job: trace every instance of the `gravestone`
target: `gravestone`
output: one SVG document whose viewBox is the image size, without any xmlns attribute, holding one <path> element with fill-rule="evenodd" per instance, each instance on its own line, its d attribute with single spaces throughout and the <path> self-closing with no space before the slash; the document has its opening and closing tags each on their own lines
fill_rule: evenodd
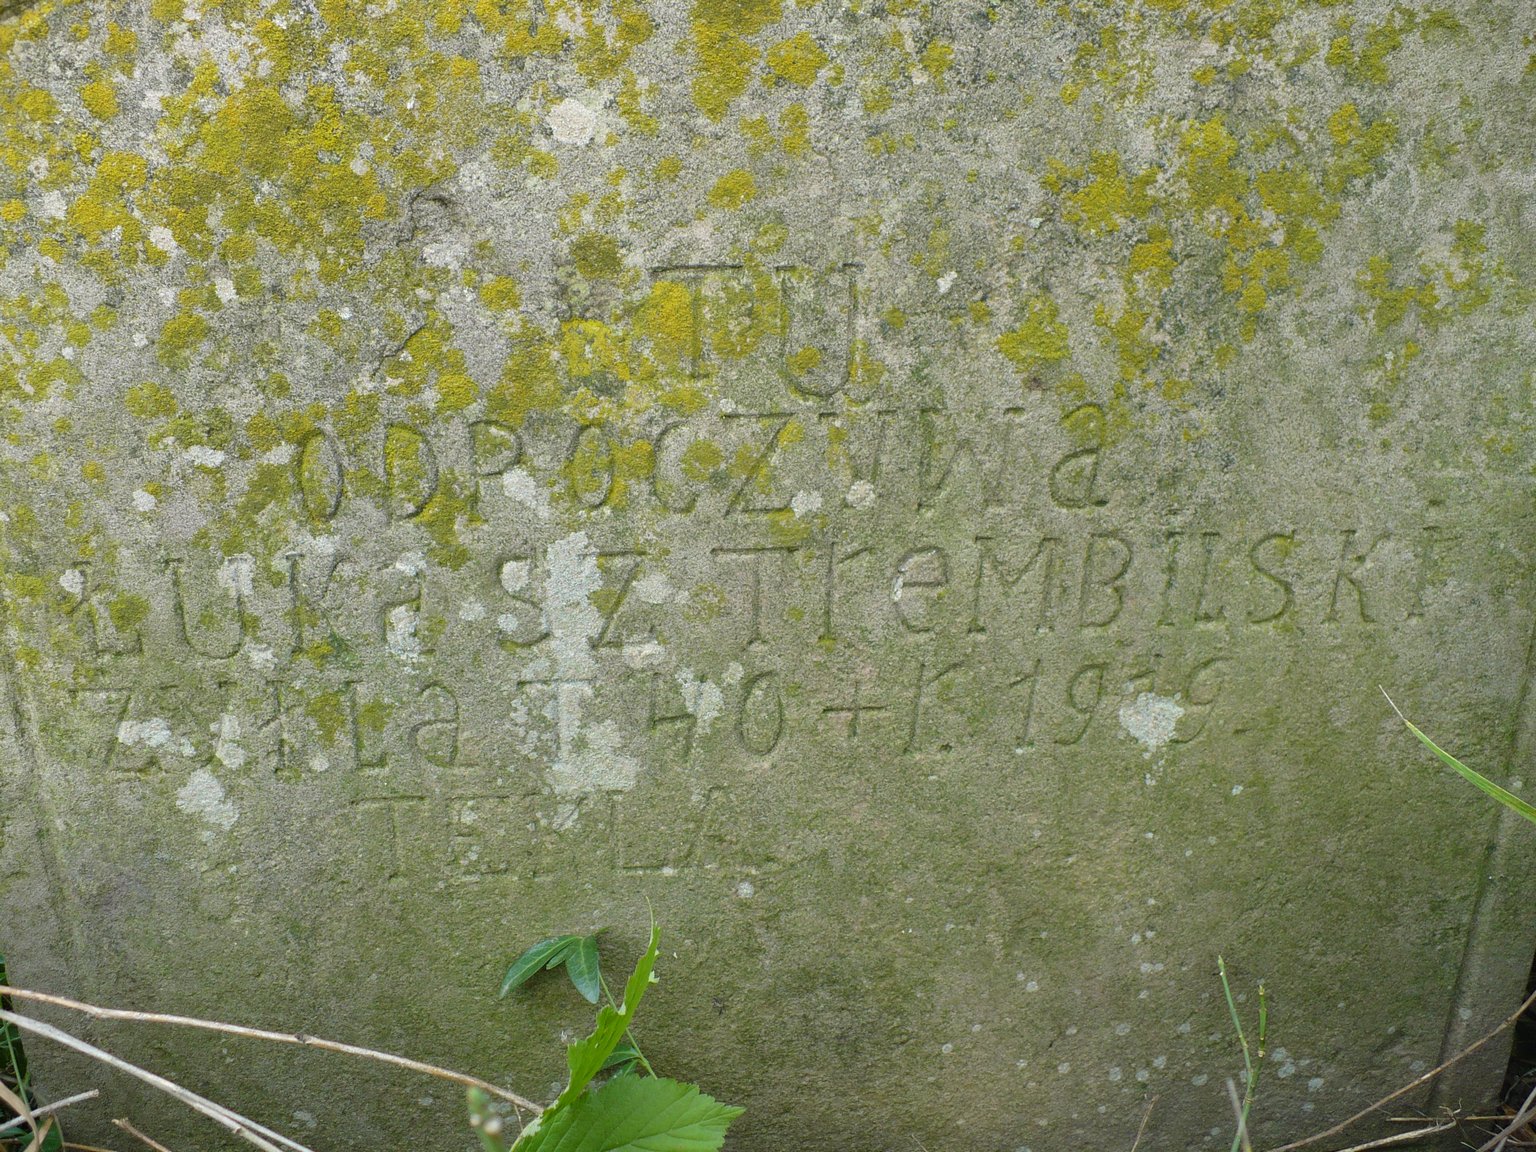
<svg viewBox="0 0 1536 1152">
<path fill-rule="evenodd" d="M 104 1003 L 305 1031 L 449 1064 L 548 1098 L 588 1009 L 556 980 L 495 1000 L 506 962 L 545 934 L 600 929 L 610 979 L 640 951 L 650 904 L 663 930 L 662 978 L 635 1029 L 654 1065 L 748 1109 L 731 1139 L 740 1150 L 1127 1148 L 1153 1096 L 1144 1148 L 1224 1148 L 1234 1127 L 1224 1085 L 1242 1066 L 1214 963 L 1223 954 L 1250 1031 L 1265 981 L 1270 1033 L 1254 1133 L 1271 1146 L 1320 1128 L 1435 1065 L 1517 1004 L 1532 954 L 1532 834 L 1431 761 L 1380 695 L 1490 775 L 1518 782 L 1533 750 L 1532 461 L 1531 10 L 1520 4 L 845 2 L 155 0 L 33 4 L 0 23 L 0 429 L 5 724 L 0 733 L 0 940 L 17 981 Z M 330 1055 L 57 1019 L 320 1148 L 469 1147 L 460 1091 Z M 214 1147 L 209 1127 L 116 1081 L 75 1132 L 128 1112 L 172 1147 Z M 1508 1048 L 1496 1044 L 1409 1103 L 1482 1106 L 1496 1095 Z M 101 1078 L 34 1042 L 31 1056 L 55 1096 Z"/>
</svg>

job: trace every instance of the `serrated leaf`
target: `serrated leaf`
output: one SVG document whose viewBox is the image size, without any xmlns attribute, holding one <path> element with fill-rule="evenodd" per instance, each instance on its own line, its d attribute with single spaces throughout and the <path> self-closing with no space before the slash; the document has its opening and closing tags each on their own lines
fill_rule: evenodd
<svg viewBox="0 0 1536 1152">
<path fill-rule="evenodd" d="M 516 1152 L 713 1152 L 721 1147 L 728 1125 L 743 1109 L 721 1104 L 694 1086 L 663 1078 L 619 1076 L 600 1089 L 583 1096 L 561 1111 L 551 1109 L 526 1144 L 519 1140 Z"/>
<path fill-rule="evenodd" d="M 584 937 L 572 948 L 566 961 L 567 971 L 574 986 L 589 1003 L 597 1003 L 600 997 L 602 985 L 596 935 Z"/>
<path fill-rule="evenodd" d="M 551 1112 L 571 1103 L 600 1071 L 629 1028 L 645 991 L 651 981 L 659 946 L 659 929 L 653 924 L 648 949 L 638 962 L 626 985 L 623 999 L 618 1008 L 605 1004 L 598 1011 L 596 1028 L 590 1036 L 569 1046 L 567 1055 L 570 1078 L 568 1085 L 551 1108 Z"/>
<path fill-rule="evenodd" d="M 530 947 L 512 963 L 502 981 L 498 996 L 503 997 L 541 970 L 555 967 L 564 962 L 572 949 L 582 938 L 572 935 L 564 935 L 543 940 Z"/>
<path fill-rule="evenodd" d="M 605 1061 L 600 1071 L 607 1071 L 625 1064 L 632 1064 L 640 1060 L 641 1052 L 632 1042 L 626 1041 L 618 1045 Z"/>
</svg>

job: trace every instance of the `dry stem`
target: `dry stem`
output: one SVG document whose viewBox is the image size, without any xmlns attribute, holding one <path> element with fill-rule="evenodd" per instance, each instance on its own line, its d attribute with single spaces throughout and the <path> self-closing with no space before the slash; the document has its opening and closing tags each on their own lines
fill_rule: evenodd
<svg viewBox="0 0 1536 1152">
<path fill-rule="evenodd" d="M 1148 1099 L 1143 1111 L 1137 1132 L 1129 1152 L 1137 1152 L 1146 1129 L 1153 1109 L 1159 1097 L 1154 1095 Z"/>
<path fill-rule="evenodd" d="M 1268 1151 L 1271 1152 L 1290 1152 L 1336 1135 L 1365 1117 L 1434 1078 L 1482 1047 L 1516 1023 L 1525 1012 L 1536 1004 L 1536 993 L 1532 993 L 1509 1017 L 1485 1035 L 1453 1056 L 1397 1090 L 1326 1130 Z"/>
<path fill-rule="evenodd" d="M 0 1010 L 0 1020 L 11 1024 L 21 1030 L 45 1037 L 126 1073 L 165 1092 L 214 1120 L 227 1130 L 267 1152 L 281 1152 L 280 1144 L 296 1152 L 312 1152 L 306 1147 L 256 1123 L 224 1106 L 190 1091 L 173 1082 L 119 1058 L 49 1024 L 5 1010 Z"/>
<path fill-rule="evenodd" d="M 125 1118 L 115 1118 L 111 1121 L 115 1126 L 131 1135 L 152 1149 L 156 1152 L 171 1152 L 165 1146 L 137 1129 L 132 1123 Z"/>
<path fill-rule="evenodd" d="M 44 1106 L 31 1109 L 31 1116 L 36 1117 L 56 1111 L 73 1104 L 97 1097 L 100 1090 L 92 1089 Z M 27 1126 L 25 1118 L 18 1116 L 17 1118 L 0 1124 L 0 1135 L 4 1135 L 9 1131 Z"/>
<path fill-rule="evenodd" d="M 538 1115 L 544 1110 L 541 1106 L 515 1093 L 478 1078 L 415 1060 L 371 1049 L 298 1033 L 270 1031 L 183 1016 L 141 1012 L 100 1007 L 53 994 L 0 986 L 0 995 L 48 1004 L 81 1012 L 93 1018 L 191 1027 L 245 1037 L 299 1045 L 371 1059 L 479 1089 Z"/>
</svg>

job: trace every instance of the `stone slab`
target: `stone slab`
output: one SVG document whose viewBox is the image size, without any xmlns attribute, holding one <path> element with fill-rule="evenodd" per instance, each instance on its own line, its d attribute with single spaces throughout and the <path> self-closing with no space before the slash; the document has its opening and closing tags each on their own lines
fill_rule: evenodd
<svg viewBox="0 0 1536 1152">
<path fill-rule="evenodd" d="M 1251 1023 L 1260 979 L 1270 994 L 1270 1054 L 1254 1130 L 1269 1145 L 1316 1130 L 1431 1066 L 1516 1004 L 1532 955 L 1533 836 L 1424 757 L 1377 690 L 1483 770 L 1518 781 L 1533 744 L 1530 12 L 1523 4 L 1092 3 L 438 3 L 38 3 L 0 22 L 0 530 L 7 718 L 0 735 L 0 940 L 19 979 L 94 1000 L 303 1030 L 443 1061 L 548 1096 L 586 1008 L 555 981 L 497 1003 L 501 968 L 542 934 L 602 927 L 610 968 L 637 952 L 652 904 L 667 952 L 640 1034 L 654 1063 L 747 1108 L 734 1148 L 1126 1148 L 1152 1095 L 1147 1148 L 1223 1148 L 1231 1138 L 1223 1081 L 1241 1066 L 1214 968 L 1223 953 Z M 92 1035 L 325 1148 L 469 1146 L 458 1093 L 304 1053 L 102 1027 Z M 130 1110 L 173 1147 L 212 1147 L 208 1129 L 117 1084 L 90 1125 Z M 1481 1105 L 1498 1090 L 1499 1045 L 1431 1099 Z M 35 1054 L 58 1092 L 87 1073 Z"/>
</svg>

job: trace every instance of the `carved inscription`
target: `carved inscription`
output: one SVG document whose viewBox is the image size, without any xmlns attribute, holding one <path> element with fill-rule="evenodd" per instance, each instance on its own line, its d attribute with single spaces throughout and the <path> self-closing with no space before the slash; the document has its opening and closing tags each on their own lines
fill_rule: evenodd
<svg viewBox="0 0 1536 1152">
<path fill-rule="evenodd" d="M 181 793 L 203 771 L 237 803 L 340 805 L 356 835 L 384 848 L 369 863 L 382 880 L 521 884 L 548 877 L 566 831 L 603 838 L 611 866 L 624 876 L 767 868 L 774 851 L 723 828 L 719 812 L 831 755 L 891 788 L 935 771 L 1049 773 L 1135 748 L 1116 717 L 1143 692 L 1177 703 L 1170 749 L 1191 746 L 1238 722 L 1225 690 L 1237 669 L 1262 676 L 1259 654 L 1304 632 L 1337 639 L 1433 617 L 1453 536 L 1438 525 L 1309 520 L 1266 507 L 1195 516 L 1119 455 L 1106 408 L 1026 389 L 1019 402 L 981 409 L 902 399 L 861 364 L 874 335 L 853 263 L 823 269 L 690 265 L 652 271 L 687 304 L 671 381 L 710 398 L 612 421 L 561 408 L 498 419 L 451 414 L 427 421 L 420 408 L 387 397 L 370 426 L 308 421 L 276 455 L 272 532 L 226 548 L 147 534 L 113 548 L 31 556 L 41 596 L 22 606 L 20 646 L 38 655 L 23 673 L 43 749 L 54 762 L 75 764 L 107 798 L 154 790 L 223 819 L 212 791 Z M 621 387 L 576 319 L 565 373 L 596 392 Z M 665 836 L 628 814 L 635 788 L 677 809 Z M 231 500 L 254 480 L 229 466 Z"/>
</svg>

